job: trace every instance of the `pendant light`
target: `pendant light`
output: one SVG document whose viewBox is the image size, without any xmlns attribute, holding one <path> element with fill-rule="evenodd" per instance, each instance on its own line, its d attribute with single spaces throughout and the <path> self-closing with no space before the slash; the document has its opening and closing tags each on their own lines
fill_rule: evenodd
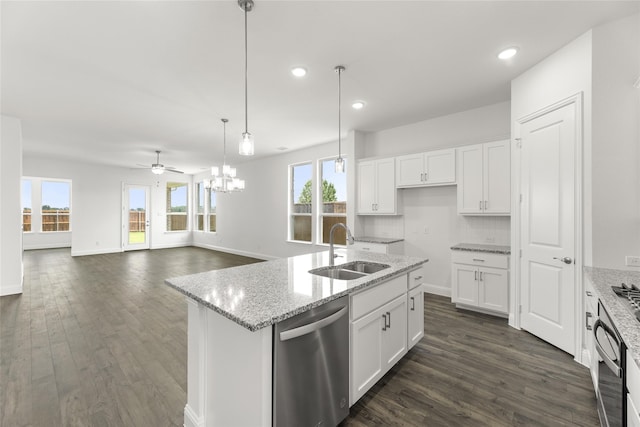
<svg viewBox="0 0 640 427">
<path fill-rule="evenodd" d="M 345 164 L 344 160 L 341 155 L 341 73 L 345 71 L 345 67 L 340 65 L 333 68 L 338 75 L 338 140 L 339 148 L 338 157 L 335 161 L 335 173 L 345 173 Z"/>
<path fill-rule="evenodd" d="M 205 188 L 210 188 L 217 192 L 225 193 L 241 191 L 245 189 L 245 181 L 236 177 L 236 168 L 232 168 L 230 165 L 226 164 L 226 124 L 229 120 L 223 117 L 221 120 L 223 124 L 224 131 L 223 138 L 223 164 L 221 169 L 214 165 L 211 169 L 212 178 L 209 180 L 204 180 L 203 184 Z"/>
<path fill-rule="evenodd" d="M 247 55 L 248 57 L 247 26 L 247 13 L 252 10 L 254 4 L 253 0 L 238 0 L 239 7 L 244 10 L 244 20 L 245 24 L 244 28 L 245 42 L 245 98 L 245 130 L 242 134 L 239 146 L 239 154 L 242 155 L 250 156 L 254 154 L 254 139 L 252 134 L 248 130 L 248 62 Z"/>
</svg>

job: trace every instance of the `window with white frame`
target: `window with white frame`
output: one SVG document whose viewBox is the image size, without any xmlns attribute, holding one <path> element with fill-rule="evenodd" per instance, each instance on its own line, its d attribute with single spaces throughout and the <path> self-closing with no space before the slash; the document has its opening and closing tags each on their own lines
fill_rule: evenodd
<svg viewBox="0 0 640 427">
<path fill-rule="evenodd" d="M 188 183 L 171 182 L 167 182 L 166 187 L 166 231 L 186 231 L 188 228 Z"/>
<path fill-rule="evenodd" d="M 41 184 L 41 232 L 53 232 L 70 231 L 71 197 L 71 183 L 68 181 L 52 180 L 43 180 Z"/>
<path fill-rule="evenodd" d="M 332 226 L 338 223 L 347 224 L 347 182 L 346 173 L 348 165 L 347 159 L 344 159 L 345 165 L 345 172 L 335 172 L 335 158 L 330 159 L 324 159 L 319 161 L 320 178 L 317 186 L 318 192 L 321 196 L 321 207 L 318 220 L 318 241 L 322 243 L 328 244 L 330 239 L 329 234 Z M 346 231 L 341 227 L 334 230 L 334 244 L 346 245 Z"/>
<path fill-rule="evenodd" d="M 217 194 L 213 189 L 209 189 L 209 195 L 208 218 L 208 226 L 209 224 L 208 232 L 216 232 L 217 230 L 216 212 L 217 208 Z"/>
<path fill-rule="evenodd" d="M 290 165 L 289 195 L 290 193 L 289 222 L 289 240 L 305 242 L 312 242 L 313 189 L 312 170 L 312 162 Z"/>
<path fill-rule="evenodd" d="M 205 203 L 205 188 L 203 182 L 196 183 L 196 191 L 195 195 L 196 199 L 195 207 L 196 205 L 195 222 L 195 229 L 198 231 L 204 231 Z"/>
<path fill-rule="evenodd" d="M 32 179 L 23 179 L 22 182 L 21 200 L 22 206 L 22 228 L 23 232 L 32 232 Z"/>
</svg>

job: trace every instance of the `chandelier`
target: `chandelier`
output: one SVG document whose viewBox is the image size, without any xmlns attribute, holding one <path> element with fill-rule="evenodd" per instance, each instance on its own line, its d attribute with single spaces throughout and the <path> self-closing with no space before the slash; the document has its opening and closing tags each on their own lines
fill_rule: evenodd
<svg viewBox="0 0 640 427">
<path fill-rule="evenodd" d="M 223 164 L 221 169 L 215 165 L 211 169 L 212 178 L 208 180 L 206 178 L 203 182 L 205 188 L 210 189 L 216 192 L 226 193 L 231 192 L 238 192 L 245 189 L 245 181 L 236 177 L 236 169 L 227 164 L 226 163 L 226 124 L 229 120 L 224 118 L 220 120 L 223 122 L 224 133 L 223 136 Z"/>
</svg>

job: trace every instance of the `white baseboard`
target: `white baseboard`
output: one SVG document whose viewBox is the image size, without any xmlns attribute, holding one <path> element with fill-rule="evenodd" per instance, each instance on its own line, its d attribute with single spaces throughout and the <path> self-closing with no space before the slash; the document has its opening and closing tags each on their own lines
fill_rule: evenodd
<svg viewBox="0 0 640 427">
<path fill-rule="evenodd" d="M 189 404 L 186 404 L 184 411 L 184 427 L 204 427 L 204 422 L 203 418 L 198 416 L 191 408 Z"/>
<path fill-rule="evenodd" d="M 4 286 L 0 289 L 0 296 L 6 296 L 11 295 L 20 294 L 23 292 L 23 288 L 22 284 L 14 284 L 16 285 Z"/>
<path fill-rule="evenodd" d="M 97 255 L 102 254 L 117 253 L 122 252 L 124 251 L 120 248 L 106 248 L 93 250 L 81 251 L 74 251 L 72 246 L 71 255 L 73 257 L 78 256 Z"/>
<path fill-rule="evenodd" d="M 212 250 L 229 253 L 237 255 L 255 258 L 265 260 L 274 260 L 279 258 L 264 254 L 246 251 L 239 250 L 223 247 L 216 246 L 207 244 L 197 243 L 193 243 L 192 246 L 198 247 L 206 249 Z"/>
<path fill-rule="evenodd" d="M 451 288 L 449 287 L 435 285 L 433 284 L 426 283 L 423 285 L 426 292 L 429 293 L 433 294 L 447 297 L 451 297 Z"/>
<path fill-rule="evenodd" d="M 71 248 L 71 244 L 61 244 L 51 243 L 49 244 L 41 244 L 25 245 L 23 246 L 23 250 L 33 250 L 46 249 L 67 248 Z"/>
<path fill-rule="evenodd" d="M 185 242 L 181 243 L 160 244 L 155 244 L 151 245 L 150 249 L 152 250 L 157 249 L 166 249 L 184 247 L 189 247 L 194 246 L 192 242 Z"/>
</svg>

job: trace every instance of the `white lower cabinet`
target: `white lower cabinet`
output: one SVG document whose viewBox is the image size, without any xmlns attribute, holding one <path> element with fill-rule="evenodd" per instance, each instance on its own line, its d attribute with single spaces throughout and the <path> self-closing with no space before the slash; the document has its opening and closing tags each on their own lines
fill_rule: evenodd
<svg viewBox="0 0 640 427">
<path fill-rule="evenodd" d="M 407 274 L 401 275 L 351 296 L 351 332 L 350 343 L 351 347 L 350 374 L 350 406 L 356 402 L 405 355 L 410 348 L 424 336 L 424 305 L 421 268 Z"/>
<path fill-rule="evenodd" d="M 452 301 L 467 308 L 476 308 L 486 312 L 504 315 L 508 314 L 508 288 L 509 280 L 507 255 L 490 254 L 477 252 L 464 252 L 454 251 L 452 255 Z"/>
<path fill-rule="evenodd" d="M 629 350 L 627 348 L 626 359 L 626 380 L 628 392 L 626 397 L 627 401 L 627 426 L 640 427 L 640 370 Z"/>
</svg>

